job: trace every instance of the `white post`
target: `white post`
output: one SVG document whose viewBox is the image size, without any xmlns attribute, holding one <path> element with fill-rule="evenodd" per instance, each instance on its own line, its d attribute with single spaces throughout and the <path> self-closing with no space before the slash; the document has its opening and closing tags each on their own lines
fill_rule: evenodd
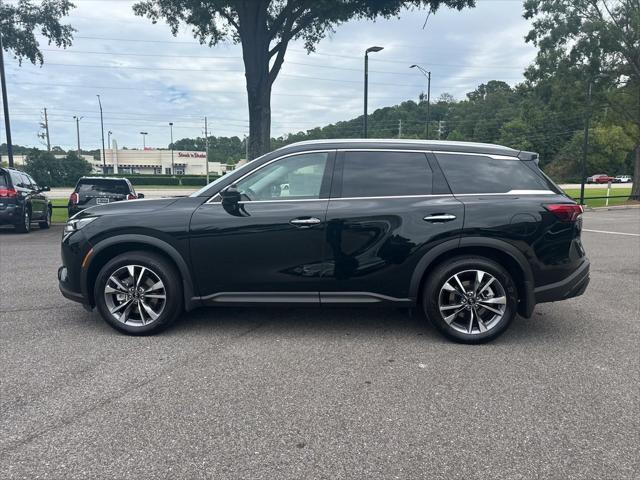
<svg viewBox="0 0 640 480">
<path fill-rule="evenodd" d="M 610 180 L 608 183 L 606 199 L 606 203 L 605 206 L 609 206 L 609 198 L 612 185 L 612 183 Z"/>
</svg>

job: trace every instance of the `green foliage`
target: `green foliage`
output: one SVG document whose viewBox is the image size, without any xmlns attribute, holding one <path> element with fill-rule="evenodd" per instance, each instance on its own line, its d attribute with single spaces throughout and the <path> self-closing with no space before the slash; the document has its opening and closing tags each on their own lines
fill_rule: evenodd
<svg viewBox="0 0 640 480">
<path fill-rule="evenodd" d="M 24 167 L 24 170 L 32 176 L 39 185 L 46 185 L 52 187 L 70 186 L 74 185 L 81 176 L 88 175 L 91 171 L 91 165 L 85 160 L 77 156 L 76 152 L 69 152 L 65 158 L 57 158 L 50 152 L 33 149 L 27 154 Z"/>
<path fill-rule="evenodd" d="M 631 158 L 630 153 L 635 145 L 633 137 L 628 134 L 623 127 L 616 125 L 598 125 L 590 130 L 590 141 L 589 154 L 587 162 L 587 170 L 590 174 L 599 173 L 606 173 L 610 175 L 627 174 L 632 170 Z M 582 156 L 583 133 L 576 133 L 560 150 L 554 162 L 546 168 L 546 172 L 553 178 L 560 178 L 575 181 L 580 181 L 580 160 Z"/>
<path fill-rule="evenodd" d="M 77 153 L 72 151 L 67 154 L 66 158 L 60 160 L 60 171 L 61 175 L 60 182 L 63 185 L 74 185 L 80 177 L 85 176 L 90 174 L 92 170 L 91 164 L 86 160 L 84 158 L 78 157 Z"/>
<path fill-rule="evenodd" d="M 73 28 L 60 23 L 61 18 L 67 16 L 74 5 L 70 0 L 46 0 L 39 2 L 34 2 L 30 0 L 21 0 L 14 4 L 0 1 L 0 29 L 4 49 L 11 52 L 20 62 L 25 58 L 34 63 L 42 64 L 44 60 L 35 31 L 47 39 L 49 44 L 53 43 L 59 47 L 71 47 Z"/>
</svg>

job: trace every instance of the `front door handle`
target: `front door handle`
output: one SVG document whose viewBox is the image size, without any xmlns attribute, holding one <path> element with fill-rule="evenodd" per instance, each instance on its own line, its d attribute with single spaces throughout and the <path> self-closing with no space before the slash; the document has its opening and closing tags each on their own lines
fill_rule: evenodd
<svg viewBox="0 0 640 480">
<path fill-rule="evenodd" d="M 309 217 L 307 218 L 297 218 L 290 220 L 289 224 L 290 223 L 297 226 L 307 227 L 319 224 L 321 223 L 321 220 L 317 218 L 313 217 Z"/>
<path fill-rule="evenodd" d="M 424 217 L 424 220 L 428 222 L 434 223 L 443 222 L 448 222 L 456 219 L 456 216 L 451 214 L 436 214 Z"/>
</svg>

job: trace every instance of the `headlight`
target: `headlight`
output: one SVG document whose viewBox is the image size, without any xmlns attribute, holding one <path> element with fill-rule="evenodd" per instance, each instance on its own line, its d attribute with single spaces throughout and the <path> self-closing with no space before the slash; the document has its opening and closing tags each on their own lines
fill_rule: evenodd
<svg viewBox="0 0 640 480">
<path fill-rule="evenodd" d="M 64 235 L 67 236 L 83 228 L 98 217 L 86 217 L 79 219 L 72 219 L 67 222 L 64 229 Z"/>
</svg>

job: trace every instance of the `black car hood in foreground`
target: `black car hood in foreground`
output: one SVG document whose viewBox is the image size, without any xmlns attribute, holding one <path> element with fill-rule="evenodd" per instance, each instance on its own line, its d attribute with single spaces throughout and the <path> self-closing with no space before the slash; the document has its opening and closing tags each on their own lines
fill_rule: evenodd
<svg viewBox="0 0 640 480">
<path fill-rule="evenodd" d="M 98 216 L 130 214 L 146 214 L 168 207 L 180 199 L 178 198 L 163 198 L 159 199 L 141 199 L 137 200 L 121 201 L 103 205 L 91 207 L 83 210 L 73 217 L 75 219 L 87 217 Z"/>
</svg>

